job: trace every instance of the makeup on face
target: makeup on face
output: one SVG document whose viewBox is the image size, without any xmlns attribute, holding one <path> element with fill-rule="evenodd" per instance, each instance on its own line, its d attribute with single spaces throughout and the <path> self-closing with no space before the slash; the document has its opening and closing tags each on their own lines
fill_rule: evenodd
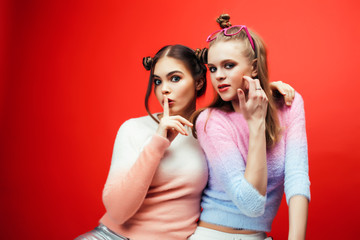
<svg viewBox="0 0 360 240">
<path fill-rule="evenodd" d="M 170 57 L 164 57 L 159 59 L 155 66 L 153 78 L 154 78 L 154 91 L 157 98 L 161 105 L 163 106 L 164 102 L 164 96 L 165 94 L 168 98 L 169 107 L 170 111 L 170 115 L 190 116 L 195 109 L 196 103 L 196 94 L 194 80 L 190 72 L 183 63 L 183 62 L 177 59 Z"/>
<path fill-rule="evenodd" d="M 222 41 L 215 44 L 211 46 L 209 50 L 208 57 L 208 66 L 210 73 L 211 80 L 214 87 L 217 92 L 224 101 L 230 101 L 237 100 L 237 89 L 241 88 L 246 91 L 245 81 L 243 79 L 243 75 L 251 76 L 252 66 L 249 62 L 247 58 L 242 54 L 244 49 L 244 44 L 240 41 L 233 40 L 231 41 Z"/>
</svg>

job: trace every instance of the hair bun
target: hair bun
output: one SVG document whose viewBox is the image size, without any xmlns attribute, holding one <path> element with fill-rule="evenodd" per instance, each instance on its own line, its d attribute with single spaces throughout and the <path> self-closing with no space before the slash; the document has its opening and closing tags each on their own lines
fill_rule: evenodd
<svg viewBox="0 0 360 240">
<path fill-rule="evenodd" d="M 208 49 L 206 48 L 200 49 L 198 47 L 195 51 L 195 54 L 197 58 L 202 64 L 206 64 L 207 62 L 207 55 Z"/>
<path fill-rule="evenodd" d="M 216 20 L 217 24 L 218 22 L 220 26 L 220 28 L 228 28 L 228 27 L 232 26 L 232 25 L 229 20 L 230 20 L 230 15 L 228 14 L 221 14 Z"/>
<path fill-rule="evenodd" d="M 144 57 L 143 60 L 143 65 L 146 70 L 150 70 L 152 65 L 153 60 L 152 58 L 148 56 L 149 57 Z"/>
</svg>

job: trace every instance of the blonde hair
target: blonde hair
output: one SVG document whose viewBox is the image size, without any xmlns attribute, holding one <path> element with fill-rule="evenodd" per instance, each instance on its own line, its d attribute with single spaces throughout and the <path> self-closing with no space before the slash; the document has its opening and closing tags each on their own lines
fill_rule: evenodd
<svg viewBox="0 0 360 240">
<path fill-rule="evenodd" d="M 256 59 L 255 66 L 257 73 L 256 79 L 258 78 L 261 86 L 267 96 L 269 101 L 268 104 L 266 119 L 266 143 L 268 148 L 272 147 L 281 139 L 281 130 L 277 112 L 277 106 L 278 102 L 274 98 L 271 93 L 269 83 L 267 59 L 267 53 L 265 44 L 258 34 L 248 29 L 255 46 L 255 51 L 252 47 L 246 31 L 243 28 L 239 33 L 231 36 L 224 35 L 223 32 L 218 33 L 216 37 L 209 45 L 209 49 L 215 44 L 219 42 L 232 40 L 241 41 L 244 43 L 244 48 L 243 55 L 251 62 Z M 229 102 L 223 101 L 217 93 L 212 103 L 207 107 L 212 108 L 216 108 L 228 112 L 234 111 L 232 104 Z M 229 22 L 230 16 L 226 14 L 222 14 L 217 20 L 221 28 L 231 27 L 231 23 Z M 204 109 L 200 109 L 193 114 L 192 119 L 195 124 L 197 118 Z M 232 27 L 226 33 L 231 34 L 239 31 L 239 27 Z M 194 131 L 194 136 L 196 136 L 196 132 Z"/>
</svg>

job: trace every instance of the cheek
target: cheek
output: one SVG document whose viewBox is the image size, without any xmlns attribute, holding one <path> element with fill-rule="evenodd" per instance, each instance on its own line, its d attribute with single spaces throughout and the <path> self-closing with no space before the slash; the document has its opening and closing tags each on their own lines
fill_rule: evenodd
<svg viewBox="0 0 360 240">
<path fill-rule="evenodd" d="M 217 82 L 215 78 L 214 74 L 210 74 L 210 79 L 213 86 L 215 86 L 216 81 Z"/>
<path fill-rule="evenodd" d="M 195 90 L 195 85 L 193 81 L 185 81 L 180 85 L 179 86 L 179 93 L 181 93 L 181 95 L 190 95 L 194 94 Z"/>
<path fill-rule="evenodd" d="M 210 73 L 210 79 L 213 85 L 214 82 L 216 82 L 215 75 L 214 73 Z"/>
<path fill-rule="evenodd" d="M 162 93 L 161 95 L 161 91 L 159 87 L 155 87 L 154 85 L 154 93 L 158 101 L 160 101 L 161 97 Z"/>
</svg>

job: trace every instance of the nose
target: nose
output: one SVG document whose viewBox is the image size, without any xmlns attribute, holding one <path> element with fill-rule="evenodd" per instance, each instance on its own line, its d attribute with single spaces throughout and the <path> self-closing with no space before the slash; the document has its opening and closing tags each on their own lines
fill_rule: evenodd
<svg viewBox="0 0 360 240">
<path fill-rule="evenodd" d="M 224 71 L 223 71 L 220 69 L 218 69 L 215 74 L 215 77 L 217 81 L 221 81 L 225 79 L 225 76 Z"/>
<path fill-rule="evenodd" d="M 169 85 L 169 83 L 168 85 L 165 81 L 162 85 L 162 89 L 161 90 L 162 94 L 169 94 L 171 91 Z"/>
</svg>

